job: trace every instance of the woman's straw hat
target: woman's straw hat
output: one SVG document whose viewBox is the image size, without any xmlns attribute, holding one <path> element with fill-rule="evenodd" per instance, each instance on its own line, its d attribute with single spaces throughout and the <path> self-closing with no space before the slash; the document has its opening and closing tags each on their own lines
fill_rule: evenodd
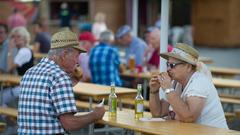
<svg viewBox="0 0 240 135">
<path fill-rule="evenodd" d="M 175 48 L 170 52 L 165 53 L 161 53 L 160 56 L 163 57 L 163 58 L 168 60 L 170 56 L 171 57 L 182 61 L 189 63 L 193 65 L 197 65 L 196 64 L 198 61 L 199 54 L 197 50 L 193 48 L 186 44 L 182 43 L 177 43 Z"/>
<path fill-rule="evenodd" d="M 80 51 L 81 52 L 86 52 L 86 50 L 81 47 L 80 46 L 77 35 L 69 30 L 63 30 L 61 31 L 56 33 L 52 36 L 51 43 L 51 49 L 64 48 L 72 47 Z"/>
</svg>

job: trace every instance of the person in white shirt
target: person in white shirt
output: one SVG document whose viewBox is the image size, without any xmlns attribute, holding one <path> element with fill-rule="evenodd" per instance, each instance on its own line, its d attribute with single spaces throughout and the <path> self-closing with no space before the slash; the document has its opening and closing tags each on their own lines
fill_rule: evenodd
<svg viewBox="0 0 240 135">
<path fill-rule="evenodd" d="M 95 17 L 95 22 L 93 24 L 92 28 L 92 32 L 96 38 L 97 39 L 99 39 L 100 38 L 100 34 L 103 32 L 107 30 L 107 26 L 105 22 L 106 16 L 104 13 L 98 12 Z"/>
<path fill-rule="evenodd" d="M 210 76 L 202 72 L 203 67 L 203 63 L 198 62 L 199 55 L 198 51 L 186 44 L 178 43 L 174 49 L 170 52 L 166 53 L 162 53 L 159 55 L 167 60 L 167 71 L 153 76 L 150 81 L 150 110 L 154 118 L 155 117 L 166 116 L 167 114 L 170 118 L 184 122 L 188 122 L 201 124 L 220 128 L 224 128 L 228 129 L 222 106 L 216 89 L 212 81 Z"/>
<path fill-rule="evenodd" d="M 15 27 L 11 32 L 9 36 L 9 40 L 8 53 L 8 73 L 14 73 L 16 70 L 18 75 L 22 76 L 27 70 L 33 66 L 34 58 L 33 59 L 33 54 L 30 48 L 26 47 L 29 45 L 30 41 L 30 35 L 26 28 L 24 27 Z M 2 93 L 2 106 L 3 106 L 7 107 L 10 101 L 17 98 L 20 92 L 20 90 L 18 86 L 12 88 L 12 87 L 4 89 Z M 16 56 L 14 58 L 14 48 L 18 48 Z"/>
<path fill-rule="evenodd" d="M 91 75 L 89 67 L 89 55 L 90 51 L 94 46 L 95 42 L 97 41 L 94 35 L 90 32 L 86 32 L 88 31 L 84 32 L 79 35 L 79 39 L 80 43 L 82 46 L 87 52 L 85 53 L 81 53 L 79 56 L 79 64 L 80 66 L 83 70 L 83 76 L 81 80 L 81 81 L 86 82 L 91 82 Z"/>
</svg>

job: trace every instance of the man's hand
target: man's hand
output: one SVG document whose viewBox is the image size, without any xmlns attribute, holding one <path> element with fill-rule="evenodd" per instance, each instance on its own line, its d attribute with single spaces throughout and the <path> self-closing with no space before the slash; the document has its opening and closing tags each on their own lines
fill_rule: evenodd
<svg viewBox="0 0 240 135">
<path fill-rule="evenodd" d="M 96 120 L 99 120 L 103 118 L 101 117 L 103 117 L 105 113 L 105 109 L 104 106 L 100 106 L 102 107 L 95 107 L 93 111 L 93 112 L 95 115 L 93 116 L 96 116 Z"/>
<path fill-rule="evenodd" d="M 83 77 L 83 73 L 82 68 L 78 65 L 76 65 L 72 72 L 71 74 L 70 72 L 70 77 L 72 81 L 73 85 L 73 86 L 77 84 L 82 78 Z"/>
<path fill-rule="evenodd" d="M 83 72 L 82 68 L 78 65 L 76 65 L 74 71 L 74 76 L 79 80 L 81 80 L 83 76 Z"/>
</svg>

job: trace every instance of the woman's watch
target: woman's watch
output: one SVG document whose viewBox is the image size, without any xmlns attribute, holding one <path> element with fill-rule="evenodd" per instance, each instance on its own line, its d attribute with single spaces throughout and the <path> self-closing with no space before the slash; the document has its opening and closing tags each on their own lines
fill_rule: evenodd
<svg viewBox="0 0 240 135">
<path fill-rule="evenodd" d="M 167 88 L 169 89 L 165 89 L 165 94 L 168 94 L 174 91 L 176 91 L 172 88 Z"/>
</svg>

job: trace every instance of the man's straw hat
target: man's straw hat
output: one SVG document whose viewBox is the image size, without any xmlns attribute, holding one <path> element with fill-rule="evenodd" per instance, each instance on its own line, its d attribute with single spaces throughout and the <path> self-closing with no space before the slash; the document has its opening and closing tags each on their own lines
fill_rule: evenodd
<svg viewBox="0 0 240 135">
<path fill-rule="evenodd" d="M 56 33 L 52 36 L 51 41 L 51 49 L 64 48 L 66 48 L 71 47 L 76 49 L 80 51 L 81 52 L 86 52 L 86 50 L 81 47 L 80 46 L 77 35 L 69 30 L 63 30 L 61 31 Z"/>
<path fill-rule="evenodd" d="M 170 56 L 171 57 L 182 61 L 189 63 L 193 65 L 197 65 L 196 64 L 198 61 L 199 54 L 197 50 L 193 48 L 186 44 L 182 43 L 177 43 L 175 48 L 170 52 L 165 53 L 161 53 L 160 56 L 163 57 L 163 58 L 168 60 Z"/>
</svg>

